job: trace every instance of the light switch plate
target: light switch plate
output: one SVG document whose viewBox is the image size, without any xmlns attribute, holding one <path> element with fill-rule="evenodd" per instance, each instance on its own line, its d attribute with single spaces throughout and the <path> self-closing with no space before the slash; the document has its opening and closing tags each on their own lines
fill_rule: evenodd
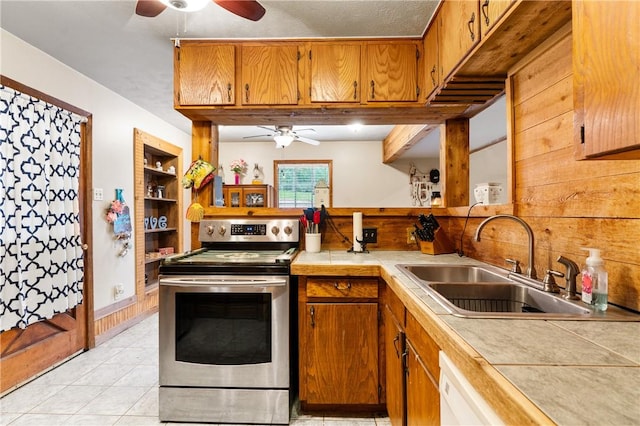
<svg viewBox="0 0 640 426">
<path fill-rule="evenodd" d="M 96 201 L 102 201 L 104 200 L 104 196 L 103 189 L 101 188 L 94 188 L 93 191 L 93 200 Z"/>
</svg>

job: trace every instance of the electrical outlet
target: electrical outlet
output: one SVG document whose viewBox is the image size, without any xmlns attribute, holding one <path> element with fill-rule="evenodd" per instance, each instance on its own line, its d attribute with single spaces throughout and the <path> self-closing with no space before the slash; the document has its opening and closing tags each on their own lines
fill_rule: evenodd
<svg viewBox="0 0 640 426">
<path fill-rule="evenodd" d="M 114 299 L 117 300 L 123 297 L 124 293 L 124 285 L 122 284 L 116 284 L 114 287 Z"/>
<path fill-rule="evenodd" d="M 96 201 L 100 201 L 104 200 L 104 196 L 103 189 L 101 188 L 94 188 L 93 191 L 93 200 Z"/>
<path fill-rule="evenodd" d="M 416 242 L 414 232 L 413 234 L 414 228 L 408 227 L 406 228 L 407 244 L 415 244 Z"/>
<path fill-rule="evenodd" d="M 366 243 L 370 243 L 374 244 L 377 243 L 377 228 L 363 228 L 363 242 Z"/>
</svg>

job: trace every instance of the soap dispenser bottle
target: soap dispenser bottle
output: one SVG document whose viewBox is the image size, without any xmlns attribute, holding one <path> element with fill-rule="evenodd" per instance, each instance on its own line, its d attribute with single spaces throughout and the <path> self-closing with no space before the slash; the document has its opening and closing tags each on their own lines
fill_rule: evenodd
<svg viewBox="0 0 640 426">
<path fill-rule="evenodd" d="M 604 311 L 607 309 L 608 295 L 608 275 L 604 267 L 604 262 L 600 255 L 600 250 L 593 248 L 583 248 L 589 252 L 589 256 L 586 260 L 586 264 L 582 272 L 582 298 L 583 302 L 594 305 L 597 311 Z"/>
</svg>

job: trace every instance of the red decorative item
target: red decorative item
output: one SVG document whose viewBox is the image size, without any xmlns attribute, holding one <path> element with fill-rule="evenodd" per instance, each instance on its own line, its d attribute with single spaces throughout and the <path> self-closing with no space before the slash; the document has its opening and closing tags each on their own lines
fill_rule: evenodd
<svg viewBox="0 0 640 426">
<path fill-rule="evenodd" d="M 235 184 L 238 185 L 240 184 L 240 175 L 239 173 L 235 173 L 234 175 L 235 179 Z"/>
</svg>

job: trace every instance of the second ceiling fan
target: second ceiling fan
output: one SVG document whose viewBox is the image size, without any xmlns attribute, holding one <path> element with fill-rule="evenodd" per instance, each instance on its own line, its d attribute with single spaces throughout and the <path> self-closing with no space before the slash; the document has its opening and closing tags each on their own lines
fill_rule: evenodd
<svg viewBox="0 0 640 426">
<path fill-rule="evenodd" d="M 298 135 L 296 131 L 294 131 L 292 126 L 275 126 L 273 129 L 265 126 L 256 126 L 273 132 L 269 134 L 249 136 L 243 138 L 245 139 L 268 136 L 273 137 L 277 148 L 284 148 L 290 145 L 295 140 L 297 140 L 312 145 L 320 145 L 319 141 L 313 139 Z M 304 129 L 299 129 L 298 132 L 303 131 L 316 131 L 313 129 L 308 128 Z"/>
<path fill-rule="evenodd" d="M 154 17 L 158 15 L 168 7 L 185 12 L 190 12 L 199 10 L 205 7 L 210 0 L 138 0 L 136 7 L 136 14 L 145 17 Z M 264 16 L 265 12 L 264 7 L 254 0 L 212 0 L 213 2 L 232 13 L 249 20 L 256 21 L 260 20 Z"/>
</svg>

